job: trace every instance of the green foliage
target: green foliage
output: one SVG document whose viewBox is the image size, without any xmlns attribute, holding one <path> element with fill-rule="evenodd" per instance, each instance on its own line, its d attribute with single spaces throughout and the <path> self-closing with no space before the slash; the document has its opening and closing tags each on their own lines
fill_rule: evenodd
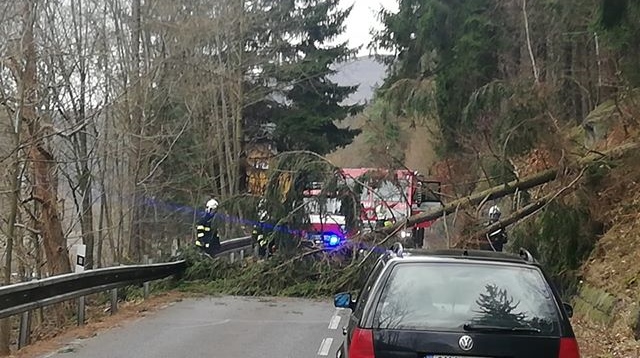
<svg viewBox="0 0 640 358">
<path fill-rule="evenodd" d="M 401 79 L 392 84 L 389 88 L 385 89 L 380 92 L 383 96 L 379 100 L 387 103 L 390 110 L 395 116 L 400 116 L 414 120 L 419 120 L 422 118 L 436 118 L 437 114 L 437 106 L 435 101 L 436 95 L 436 84 L 434 80 L 430 78 L 421 78 L 419 79 Z"/>
<path fill-rule="evenodd" d="M 600 23 L 604 29 L 609 29 L 614 28 L 620 26 L 626 20 L 629 4 L 629 0 L 601 0 L 601 6 Z"/>
<path fill-rule="evenodd" d="M 582 264 L 591 252 L 595 244 L 597 232 L 595 223 L 592 222 L 586 209 L 581 207 L 575 207 L 555 201 L 547 206 L 542 213 L 534 219 L 519 226 L 511 233 L 514 247 L 523 247 L 529 249 L 536 258 L 538 258 L 551 275 L 565 297 L 569 297 L 575 293 L 578 272 Z"/>
<path fill-rule="evenodd" d="M 497 185 L 511 182 L 517 178 L 515 174 L 514 169 L 510 162 L 504 161 L 491 156 L 487 156 L 482 159 L 484 167 L 490 179 L 488 184 L 492 187 Z"/>
<path fill-rule="evenodd" d="M 188 281 L 206 280 L 208 281 L 229 278 L 240 272 L 240 268 L 238 264 L 232 264 L 227 261 L 221 260 L 214 260 L 203 255 L 200 250 L 194 247 L 188 247 L 183 254 L 184 259 L 187 263 L 187 268 L 182 277 L 183 280 Z"/>
<path fill-rule="evenodd" d="M 615 168 L 615 164 L 611 161 L 608 162 L 595 164 L 596 165 L 591 165 L 586 168 L 584 176 L 584 184 L 587 190 L 592 190 L 594 191 L 598 189 L 603 181 L 610 173 L 613 168 Z"/>
<path fill-rule="evenodd" d="M 534 147 L 548 131 L 550 118 L 581 123 L 587 112 L 611 94 L 597 83 L 611 81 L 631 88 L 640 84 L 640 2 L 624 0 L 589 0 L 526 2 L 528 26 L 525 31 L 521 4 L 492 0 L 469 1 L 417 0 L 399 0 L 399 12 L 381 11 L 380 16 L 385 28 L 376 34 L 374 47 L 395 51 L 398 55 L 382 59 L 390 66 L 390 74 L 378 95 L 401 108 L 393 110 L 398 116 L 413 117 L 418 111 L 427 117 L 437 113 L 443 144 L 439 151 L 443 156 L 459 151 L 462 138 L 475 140 L 488 138 L 496 152 L 509 156 L 521 155 Z M 418 106 L 405 100 L 414 93 L 412 89 L 429 95 Z M 421 85 L 426 81 L 435 81 L 435 87 L 427 93 Z M 536 60 L 537 85 L 533 86 L 533 64 L 530 57 Z M 622 70 L 615 75 L 608 74 L 613 68 Z M 592 63 L 596 56 L 599 62 L 597 67 Z"/>
<path fill-rule="evenodd" d="M 393 113 L 393 109 L 391 104 L 383 98 L 378 98 L 368 110 L 368 113 L 372 130 L 368 131 L 366 140 L 368 145 L 371 150 L 371 159 L 375 161 L 379 165 L 385 166 L 384 161 L 391 159 L 392 164 L 398 165 L 403 162 L 404 157 L 403 134 L 396 114 Z"/>
<path fill-rule="evenodd" d="M 289 232 L 305 229 L 309 223 L 303 204 L 304 191 L 313 181 L 326 182 L 330 186 L 336 169 L 321 158 L 311 153 L 287 152 L 277 156 L 271 165 L 268 175 L 268 181 L 266 191 L 263 197 L 265 204 L 264 208 L 269 216 L 268 223 L 274 226 L 275 230 L 271 234 L 280 249 L 286 252 L 294 252 L 299 242 L 298 237 Z"/>
<path fill-rule="evenodd" d="M 283 93 L 286 100 L 273 119 L 277 126 L 276 135 L 281 150 L 310 150 L 324 155 L 337 147 L 343 147 L 350 143 L 360 131 L 336 127 L 335 123 L 351 115 L 356 115 L 363 107 L 359 105 L 342 105 L 345 99 L 357 90 L 357 86 L 340 86 L 330 80 L 329 76 L 335 73 L 330 66 L 353 57 L 354 52 L 346 44 L 332 45 L 326 44 L 344 31 L 343 23 L 351 10 L 338 10 L 338 0 L 328 0 L 316 1 L 305 0 L 298 2 L 292 22 L 300 26 L 294 30 L 295 36 L 300 38 L 300 44 L 292 45 L 295 55 L 290 63 L 282 66 L 276 77 L 279 82 L 288 86 Z"/>
<path fill-rule="evenodd" d="M 217 260 L 205 259 L 201 261 L 191 262 L 189 266 L 198 266 L 197 270 L 189 268 L 180 287 L 182 291 L 198 293 L 255 296 L 326 297 L 342 291 L 352 291 L 358 289 L 366 277 L 366 273 L 371 269 L 371 259 L 360 266 L 324 255 L 295 259 L 293 260 L 277 255 L 270 260 L 251 263 L 245 267 L 222 263 Z"/>
<path fill-rule="evenodd" d="M 258 207 L 258 201 L 263 201 L 261 207 L 267 214 L 266 225 L 275 228 L 268 234 L 275 242 L 280 250 L 287 255 L 298 253 L 301 242 L 300 231 L 308 229 L 309 224 L 308 205 L 317 206 L 320 212 L 327 212 L 327 202 L 328 198 L 336 199 L 341 202 L 340 213 L 345 216 L 349 228 L 356 227 L 359 217 L 359 196 L 350 187 L 337 168 L 316 153 L 304 152 L 288 152 L 282 153 L 274 158 L 267 173 L 267 180 L 265 194 L 259 199 L 253 198 L 254 206 Z M 318 194 L 311 197 L 304 194 L 306 190 L 310 189 L 313 183 L 321 183 L 321 189 Z M 245 216 L 257 221 L 258 216 Z"/>
<path fill-rule="evenodd" d="M 541 139 L 550 134 L 550 122 L 546 116 L 540 114 L 544 112 L 544 103 L 531 95 L 524 95 L 520 101 L 510 103 L 505 112 L 500 114 L 500 120 L 496 121 L 495 125 L 492 130 L 494 141 L 494 145 L 502 151 L 508 157 L 525 154 L 539 144 Z"/>
<path fill-rule="evenodd" d="M 495 150 L 497 155 L 509 157 L 525 154 L 536 146 L 544 136 L 549 133 L 549 120 L 544 114 L 547 110 L 548 104 L 544 97 L 538 96 L 529 86 L 501 80 L 495 80 L 479 88 L 473 92 L 463 112 L 462 122 L 466 126 L 475 128 L 487 138 L 488 143 Z"/>
<path fill-rule="evenodd" d="M 597 30 L 603 34 L 609 46 L 619 52 L 621 56 L 620 64 L 625 76 L 633 87 L 640 86 L 640 3 L 637 1 L 621 0 L 601 0 L 600 14 L 597 24 Z"/>
<path fill-rule="evenodd" d="M 399 53 L 397 63 L 394 64 L 392 75 L 386 81 L 385 88 L 391 88 L 398 80 L 435 75 L 436 84 L 435 101 L 445 147 L 456 147 L 458 135 L 467 131 L 473 131 L 476 127 L 461 121 L 468 99 L 476 89 L 492 81 L 498 74 L 497 57 L 500 46 L 500 27 L 491 20 L 498 16 L 491 0 L 472 1 L 452 1 L 431 0 L 422 2 L 414 1 L 400 1 L 400 11 L 396 14 L 383 12 L 381 17 L 386 28 L 377 35 L 376 39 L 380 47 L 395 48 Z"/>
<path fill-rule="evenodd" d="M 158 51 L 156 69 L 144 110 L 146 117 L 143 150 L 150 153 L 146 167 L 153 169 L 152 175 L 144 180 L 145 195 L 155 195 L 159 200 L 193 207 L 202 205 L 203 197 L 213 193 L 226 201 L 242 193 L 243 172 L 241 156 L 244 151 L 243 140 L 257 140 L 262 125 L 273 122 L 277 123 L 276 136 L 281 149 L 302 149 L 325 153 L 349 143 L 358 131 L 337 128 L 335 122 L 359 111 L 361 106 L 345 106 L 340 103 L 357 88 L 339 86 L 329 80 L 335 64 L 350 58 L 355 53 L 344 45 L 327 45 L 344 30 L 344 20 L 350 12 L 337 9 L 337 0 L 309 1 L 280 0 L 234 1 L 199 1 L 170 3 L 151 8 L 148 18 L 149 35 L 158 39 L 163 46 L 150 48 L 150 52 Z M 228 212 L 236 217 L 244 212 L 229 203 Z M 170 19 L 169 24 L 159 18 Z"/>
</svg>

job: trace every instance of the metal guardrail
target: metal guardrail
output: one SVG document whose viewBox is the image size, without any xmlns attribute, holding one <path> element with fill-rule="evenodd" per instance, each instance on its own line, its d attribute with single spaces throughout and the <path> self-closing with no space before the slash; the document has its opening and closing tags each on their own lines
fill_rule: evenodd
<svg viewBox="0 0 640 358">
<path fill-rule="evenodd" d="M 39 280 L 0 287 L 0 318 L 6 317 L 52 304 L 115 288 L 156 280 L 177 274 L 186 268 L 186 261 L 177 261 L 172 263 L 119 266 L 85 271 L 80 273 L 73 273 L 55 276 Z"/>
<path fill-rule="evenodd" d="M 246 236 L 248 237 L 244 237 L 223 241 L 220 243 L 221 247 L 221 250 L 218 256 L 231 251 L 249 248 L 252 246 L 252 240 L 251 236 Z"/>
<path fill-rule="evenodd" d="M 179 274 L 186 269 L 186 261 L 182 260 L 167 263 L 119 266 L 90 270 L 82 272 L 59 275 L 43 279 L 0 287 L 0 318 L 4 318 L 22 313 L 22 317 L 20 326 L 19 349 L 29 343 L 29 314 L 32 310 L 72 299 L 79 299 L 78 325 L 84 324 L 84 297 L 88 295 L 111 290 L 111 315 L 117 311 L 117 289 L 126 286 L 144 283 L 145 287 L 145 299 L 148 292 L 148 282 Z M 221 242 L 219 252 L 214 256 L 221 257 L 226 254 L 230 254 L 230 261 L 234 261 L 235 253 L 240 253 L 240 259 L 244 258 L 244 252 L 252 247 L 252 238 L 248 236 Z"/>
<path fill-rule="evenodd" d="M 251 236 L 246 236 L 248 237 L 243 237 L 224 241 L 220 243 L 221 247 L 219 252 L 214 256 L 219 257 L 229 253 L 229 258 L 231 262 L 235 262 L 235 254 L 239 252 L 239 259 L 241 260 L 244 258 L 246 250 L 250 250 L 252 247 L 252 240 Z"/>
</svg>

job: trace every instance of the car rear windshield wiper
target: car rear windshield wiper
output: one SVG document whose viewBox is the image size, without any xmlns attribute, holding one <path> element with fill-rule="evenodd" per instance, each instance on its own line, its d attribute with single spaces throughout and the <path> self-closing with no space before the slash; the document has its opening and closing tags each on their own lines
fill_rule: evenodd
<svg viewBox="0 0 640 358">
<path fill-rule="evenodd" d="M 532 327 L 512 327 L 506 326 L 486 325 L 467 323 L 463 325 L 463 329 L 466 331 L 492 332 L 524 332 L 537 333 L 541 333 L 540 329 Z"/>
</svg>

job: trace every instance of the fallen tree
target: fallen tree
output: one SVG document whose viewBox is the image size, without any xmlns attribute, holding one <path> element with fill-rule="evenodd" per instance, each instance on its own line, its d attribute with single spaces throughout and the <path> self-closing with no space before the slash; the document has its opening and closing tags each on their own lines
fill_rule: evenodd
<svg viewBox="0 0 640 358">
<path fill-rule="evenodd" d="M 568 185 L 557 191 L 537 199 L 535 201 L 512 213 L 508 216 L 472 234 L 453 245 L 454 248 L 461 247 L 473 240 L 484 240 L 488 234 L 516 223 L 536 213 L 552 201 L 561 196 L 565 195 L 570 192 L 575 188 L 575 185 L 583 176 L 585 169 L 583 168 L 579 175 Z"/>
<path fill-rule="evenodd" d="M 548 195 L 541 198 L 513 213 L 504 219 L 496 222 L 483 228 L 482 230 L 478 231 L 454 244 L 453 247 L 458 248 L 463 247 L 474 240 L 484 240 L 488 234 L 513 224 L 535 213 L 544 207 L 551 199 L 554 195 Z"/>
<path fill-rule="evenodd" d="M 436 219 L 455 212 L 455 211 L 482 203 L 486 201 L 500 198 L 514 193 L 517 191 L 524 191 L 547 183 L 556 179 L 563 173 L 565 169 L 574 168 L 581 170 L 604 159 L 612 160 L 620 158 L 632 151 L 640 148 L 640 143 L 632 142 L 617 147 L 600 153 L 596 152 L 590 152 L 590 154 L 577 160 L 571 167 L 559 167 L 553 168 L 501 185 L 452 201 L 444 206 L 440 209 L 426 212 L 414 215 L 398 222 L 392 226 L 382 229 L 378 232 L 387 236 L 405 227 L 410 227 L 420 223 Z M 536 211 L 535 205 L 527 209 Z M 366 237 L 371 234 L 365 234 Z"/>
</svg>

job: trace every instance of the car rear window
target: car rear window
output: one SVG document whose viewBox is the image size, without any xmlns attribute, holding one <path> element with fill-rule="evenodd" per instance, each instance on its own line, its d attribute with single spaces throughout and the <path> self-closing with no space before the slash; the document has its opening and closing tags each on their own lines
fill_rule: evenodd
<svg viewBox="0 0 640 358">
<path fill-rule="evenodd" d="M 427 263 L 402 263 L 395 266 L 386 282 L 374 316 L 374 327 L 380 329 L 409 330 L 462 330 L 465 324 L 540 329 L 541 334 L 559 334 L 559 317 L 554 297 L 542 274 L 538 269 L 508 265 L 483 264 Z"/>
</svg>

